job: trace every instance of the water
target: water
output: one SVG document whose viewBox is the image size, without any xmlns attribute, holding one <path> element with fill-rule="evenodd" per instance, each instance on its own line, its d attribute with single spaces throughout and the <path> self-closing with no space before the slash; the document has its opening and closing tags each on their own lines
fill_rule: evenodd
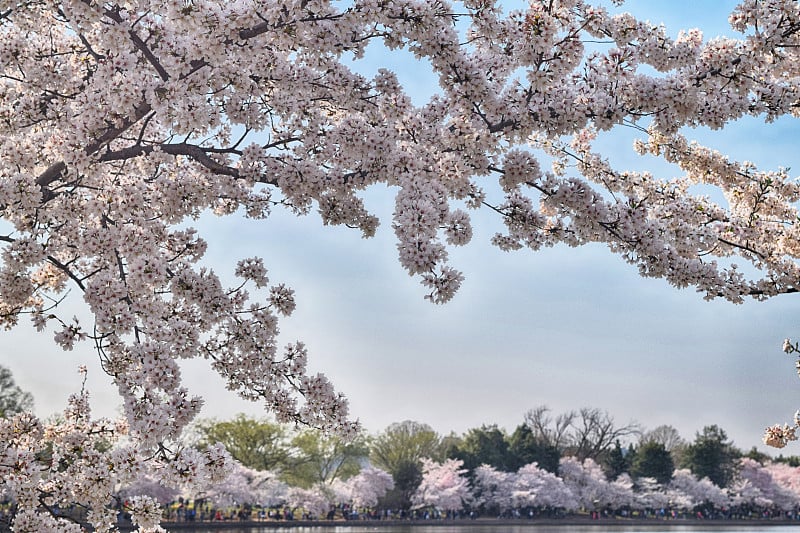
<svg viewBox="0 0 800 533">
<path fill-rule="evenodd" d="M 671 533 L 675 532 L 688 533 L 717 532 L 725 533 L 800 533 L 800 525 L 764 525 L 757 523 L 751 526 L 728 526 L 719 524 L 707 525 L 700 524 L 684 525 L 597 525 L 585 526 L 566 523 L 558 526 L 548 525 L 517 525 L 495 524 L 460 526 L 456 525 L 438 526 L 413 526 L 407 525 L 385 526 L 373 526 L 301 527 L 285 528 L 267 527 L 219 529 L 219 528 L 173 529 L 177 533 L 279 533 L 283 532 L 290 533 Z"/>
</svg>

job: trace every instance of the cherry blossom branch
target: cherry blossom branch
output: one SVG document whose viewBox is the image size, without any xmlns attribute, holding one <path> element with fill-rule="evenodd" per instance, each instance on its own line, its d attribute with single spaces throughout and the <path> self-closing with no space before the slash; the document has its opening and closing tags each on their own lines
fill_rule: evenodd
<svg viewBox="0 0 800 533">
<path fill-rule="evenodd" d="M 135 46 L 155 69 L 162 81 L 167 82 L 171 77 L 150 48 L 132 28 L 128 30 L 128 34 Z M 116 5 L 114 9 L 107 8 L 103 11 L 106 17 L 121 25 L 124 21 L 120 14 L 120 7 Z M 91 5 L 91 0 L 83 0 L 87 5 Z"/>
<path fill-rule="evenodd" d="M 236 178 L 240 177 L 239 169 L 224 165 L 216 161 L 207 154 L 212 153 L 235 153 L 235 150 L 205 148 L 195 145 L 183 143 L 173 144 L 168 144 L 150 145 L 136 145 L 121 150 L 105 152 L 97 158 L 102 162 L 106 162 L 124 160 L 149 154 L 156 150 L 172 155 L 182 155 L 190 157 L 208 169 L 217 174 L 231 176 Z"/>
<path fill-rule="evenodd" d="M 64 264 L 54 257 L 48 254 L 47 259 L 50 263 L 54 265 L 60 270 L 64 272 L 68 277 L 74 281 L 79 288 L 83 291 L 86 289 L 82 279 L 77 276 L 68 266 Z"/>
</svg>

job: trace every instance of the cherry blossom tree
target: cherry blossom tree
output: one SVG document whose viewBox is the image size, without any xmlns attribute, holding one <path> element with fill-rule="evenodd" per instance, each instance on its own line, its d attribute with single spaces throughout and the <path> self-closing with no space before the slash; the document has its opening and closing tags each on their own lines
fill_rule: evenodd
<svg viewBox="0 0 800 533">
<path fill-rule="evenodd" d="M 614 509 L 621 509 L 633 506 L 635 501 L 634 489 L 634 485 L 633 481 L 628 473 L 622 473 L 614 481 L 609 482 L 608 492 L 609 506 Z"/>
<path fill-rule="evenodd" d="M 318 518 L 325 517 L 330 509 L 335 499 L 334 490 L 328 485 L 320 483 L 310 488 L 292 487 L 288 490 L 286 500 L 288 505 L 298 510 L 302 510 L 311 518 Z"/>
<path fill-rule="evenodd" d="M 670 507 L 670 495 L 666 487 L 658 483 L 655 478 L 645 477 L 641 477 L 636 481 L 637 487 L 633 507 L 646 510 L 654 510 Z"/>
<path fill-rule="evenodd" d="M 358 508 L 374 508 L 377 504 L 379 499 L 395 486 L 391 475 L 384 471 L 374 467 L 369 466 L 364 468 L 357 474 L 342 483 L 347 499 L 342 503 L 349 503 Z"/>
<path fill-rule="evenodd" d="M 423 476 L 422 481 L 412 497 L 412 502 L 417 508 L 432 507 L 444 511 L 457 511 L 462 509 L 465 503 L 471 502 L 472 497 L 469 482 L 465 475 L 467 471 L 462 468 L 463 462 L 459 460 L 447 459 L 441 463 L 437 463 L 429 459 L 423 459 Z"/>
<path fill-rule="evenodd" d="M 689 511 L 696 506 L 708 503 L 719 509 L 727 507 L 730 503 L 730 498 L 723 488 L 717 486 L 707 478 L 699 480 L 687 469 L 676 469 L 669 484 L 670 490 L 675 492 L 670 493 L 670 498 L 673 503 L 679 501 L 684 503 L 683 507 Z M 675 496 L 674 493 L 683 494 L 683 497 Z"/>
<path fill-rule="evenodd" d="M 800 467 L 796 467 L 783 463 L 774 462 L 766 464 L 763 467 L 770 475 L 774 482 L 783 487 L 791 491 L 794 495 L 796 500 L 800 503 Z"/>
<path fill-rule="evenodd" d="M 798 186 L 784 169 L 762 170 L 690 141 L 685 127 L 721 128 L 748 114 L 768 121 L 797 112 L 798 7 L 794 2 L 743 0 L 728 19 L 742 37 L 705 40 L 697 29 L 670 38 L 664 28 L 578 0 L 532 1 L 528 10 L 505 13 L 493 0 L 468 0 L 454 7 L 444 0 L 358 0 L 342 4 L 319 0 L 196 0 L 190 1 L 1 0 L 0 11 L 0 214 L 4 223 L 0 241 L 0 324 L 11 328 L 26 316 L 65 350 L 90 342 L 123 399 L 128 437 L 137 457 L 177 464 L 162 471 L 193 473 L 219 460 L 187 455 L 172 444 L 203 404 L 182 385 L 179 360 L 202 357 L 244 398 L 263 402 L 278 419 L 353 434 L 346 403 L 324 376 L 309 373 L 303 342 L 280 345 L 278 321 L 295 309 L 292 289 L 271 281 L 261 258 L 244 258 L 230 268 L 242 280 L 229 288 L 202 262 L 207 243 L 190 224 L 203 211 L 267 220 L 274 209 L 285 208 L 301 216 L 316 209 L 323 224 L 350 226 L 371 237 L 379 223 L 359 194 L 369 187 L 386 185 L 396 192 L 392 223 L 401 267 L 419 279 L 432 303 L 445 303 L 456 293 L 464 277 L 448 259 L 448 247 L 466 245 L 473 234 L 468 210 L 485 209 L 497 214 L 506 228 L 491 241 L 503 250 L 601 242 L 645 276 L 662 278 L 677 287 L 692 286 L 709 298 L 760 299 L 798 291 Z M 3 461 L 1 477 L 23 503 L 14 525 L 18 532 L 71 527 L 47 511 L 51 504 L 83 502 L 76 491 L 51 491 L 29 460 Z M 365 78 L 349 66 L 373 42 L 408 50 L 431 66 L 442 92 L 416 108 L 390 69 Z M 641 132 L 635 149 L 677 165 L 683 174 L 674 179 L 616 168 L 592 147 L 596 137 L 622 124 Z M 1 424 L 25 430 L 3 442 L 5 455 L 28 456 L 46 427 L 25 413 Z M 63 483 L 104 489 L 89 503 L 102 506 L 115 472 L 85 469 L 71 480 L 47 469 Z M 60 432 L 94 439 L 85 407 Z M 75 319 L 59 305 L 77 292 L 90 319 Z M 778 446 L 794 438 L 794 426 L 771 427 L 764 440 Z M 722 191 L 727 205 L 691 191 L 699 183 Z M 100 507 L 90 520 L 97 528 L 109 526 Z M 587 50 L 584 41 L 608 41 L 602 50 Z M 731 256 L 755 268 L 738 269 Z"/>
<path fill-rule="evenodd" d="M 117 491 L 115 495 L 118 500 L 123 501 L 142 495 L 151 497 L 162 506 L 175 500 L 182 494 L 178 488 L 164 486 L 159 479 L 150 474 L 143 474 L 132 482 L 121 488 Z"/>
<path fill-rule="evenodd" d="M 548 507 L 569 510 L 577 510 L 580 506 L 578 499 L 560 477 L 539 467 L 535 462 L 519 469 L 513 480 L 511 497 L 514 507 Z"/>
<path fill-rule="evenodd" d="M 602 469 L 594 460 L 588 458 L 582 461 L 575 457 L 566 457 L 561 459 L 559 469 L 559 475 L 563 480 L 565 485 L 575 497 L 580 507 L 586 509 L 593 509 L 597 507 L 604 507 L 612 501 L 608 482 Z"/>
<path fill-rule="evenodd" d="M 752 505 L 764 507 L 771 506 L 773 502 L 764 496 L 761 490 L 756 487 L 752 482 L 746 479 L 736 479 L 728 489 L 731 500 L 735 506 Z"/>
<path fill-rule="evenodd" d="M 273 506 L 281 504 L 286 501 L 289 487 L 281 481 L 276 473 L 266 471 L 256 470 L 245 466 L 233 460 L 225 479 L 204 488 L 201 494 L 217 506 L 227 507 L 246 504 L 268 506 Z"/>
<path fill-rule="evenodd" d="M 489 465 L 481 465 L 475 469 L 473 477 L 473 495 L 475 504 L 480 507 L 495 509 L 501 513 L 512 508 L 511 492 L 515 479 L 514 474 L 501 471 Z"/>
<path fill-rule="evenodd" d="M 82 524 L 88 522 L 99 530 L 115 529 L 117 512 L 111 506 L 114 489 L 135 483 L 146 475 L 145 466 L 158 473 L 158 481 L 167 488 L 203 487 L 221 481 L 226 475 L 231 460 L 221 445 L 210 446 L 201 452 L 193 448 L 184 448 L 168 455 L 142 456 L 142 449 L 125 437 L 130 433 L 125 420 L 92 419 L 88 394 L 84 389 L 70 397 L 61 422 L 45 424 L 29 413 L 22 413 L 7 419 L 0 419 L 0 473 L 5 494 L 16 502 L 17 509 L 13 523 L 14 531 L 23 532 L 46 531 L 84 531 Z M 125 508 L 142 531 L 160 531 L 161 512 L 157 495 L 140 494 L 126 499 Z M 76 508 L 88 511 L 77 515 L 56 512 L 63 502 L 69 502 Z"/>
<path fill-rule="evenodd" d="M 755 503 L 762 506 L 773 506 L 782 510 L 790 510 L 796 507 L 799 502 L 795 494 L 791 489 L 776 482 L 769 470 L 765 468 L 758 462 L 749 458 L 741 458 L 738 475 L 740 480 L 748 482 L 750 489 L 748 493 Z"/>
</svg>

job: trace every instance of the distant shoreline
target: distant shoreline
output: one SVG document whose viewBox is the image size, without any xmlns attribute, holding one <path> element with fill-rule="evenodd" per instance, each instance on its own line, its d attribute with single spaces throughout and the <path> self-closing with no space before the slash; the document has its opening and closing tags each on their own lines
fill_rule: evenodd
<svg viewBox="0 0 800 533">
<path fill-rule="evenodd" d="M 493 519 L 489 518 L 446 520 L 355 520 L 349 521 L 339 520 L 331 521 L 327 520 L 257 521 L 166 522 L 161 524 L 166 530 L 197 529 L 254 529 L 258 528 L 273 529 L 287 529 L 303 527 L 332 527 L 377 528 L 396 526 L 415 527 L 440 527 L 456 525 L 460 527 L 487 526 L 501 526 L 547 527 L 560 526 L 566 527 L 583 526 L 634 526 L 644 528 L 662 528 L 672 526 L 701 525 L 705 528 L 787 526 L 800 526 L 800 520 L 780 519 L 755 519 L 717 520 L 713 519 L 705 520 L 690 518 L 661 519 L 651 518 L 644 519 L 634 518 L 604 518 L 596 519 L 576 517 L 569 517 L 561 519 Z"/>
</svg>

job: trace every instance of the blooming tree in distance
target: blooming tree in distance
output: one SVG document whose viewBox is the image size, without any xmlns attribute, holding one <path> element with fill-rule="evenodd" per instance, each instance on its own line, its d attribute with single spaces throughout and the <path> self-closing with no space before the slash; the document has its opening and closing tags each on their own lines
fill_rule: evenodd
<svg viewBox="0 0 800 533">
<path fill-rule="evenodd" d="M 786 488 L 794 494 L 795 499 L 800 499 L 800 467 L 791 466 L 784 463 L 770 463 L 763 466 L 768 471 L 775 483 L 782 487 Z"/>
<path fill-rule="evenodd" d="M 287 485 L 279 480 L 277 475 L 273 472 L 267 471 L 261 471 L 246 467 L 237 462 L 233 461 L 225 478 L 217 483 L 204 488 L 202 496 L 217 506 L 226 507 L 248 504 L 268 507 L 277 505 L 284 502 L 289 489 Z M 196 497 L 196 493 L 188 493 L 187 497 Z"/>
<path fill-rule="evenodd" d="M 491 508 L 495 508 L 501 514 L 513 507 L 512 502 L 511 492 L 515 477 L 513 473 L 501 471 L 489 465 L 484 464 L 475 469 L 473 477 L 473 494 L 474 502 L 478 507 Z"/>
<path fill-rule="evenodd" d="M 757 491 L 756 501 L 763 502 L 783 510 L 790 510 L 796 507 L 797 500 L 796 495 L 791 489 L 776 482 L 769 470 L 753 459 L 743 458 L 740 462 L 739 480 L 748 482 L 752 491 Z"/>
<path fill-rule="evenodd" d="M 310 518 L 322 518 L 326 517 L 333 504 L 334 494 L 330 486 L 322 483 L 318 483 L 309 488 L 295 487 L 288 488 L 286 499 L 286 503 L 292 508 L 304 510 Z"/>
<path fill-rule="evenodd" d="M 582 462 L 574 457 L 565 457 L 560 460 L 559 475 L 563 480 L 566 486 L 578 501 L 579 506 L 585 509 L 593 509 L 597 507 L 603 508 L 610 503 L 612 494 L 609 490 L 609 484 L 601 467 L 593 460 L 589 458 Z"/>
<path fill-rule="evenodd" d="M 609 497 L 609 504 L 612 508 L 619 509 L 626 507 L 631 507 L 635 503 L 634 488 L 634 483 L 631 477 L 628 473 L 622 473 L 614 480 L 609 483 L 608 491 Z"/>
<path fill-rule="evenodd" d="M 173 487 L 166 486 L 150 473 L 142 473 L 138 478 L 122 487 L 116 492 L 115 497 L 123 501 L 144 495 L 152 498 L 158 502 L 162 506 L 177 500 L 180 495 L 180 491 Z"/>
<path fill-rule="evenodd" d="M 717 486 L 707 478 L 698 480 L 688 469 L 676 469 L 669 484 L 671 491 L 685 495 L 681 500 L 686 502 L 685 509 L 690 509 L 697 506 L 709 503 L 713 505 L 717 508 L 724 508 L 730 504 L 730 499 L 723 489 Z M 675 502 L 678 499 L 672 495 L 671 501 Z"/>
<path fill-rule="evenodd" d="M 469 481 L 465 475 L 467 470 L 462 468 L 464 461 L 453 459 L 447 459 L 441 464 L 425 458 L 422 462 L 422 480 L 416 491 L 412 496 L 411 500 L 415 507 L 420 508 L 431 507 L 445 512 L 462 510 L 464 504 L 472 500 Z"/>
<path fill-rule="evenodd" d="M 394 482 L 392 476 L 383 470 L 374 467 L 368 466 L 361 469 L 359 473 L 343 482 L 345 493 L 350 497 L 342 503 L 350 503 L 357 508 L 374 508 L 377 504 L 379 499 L 385 495 L 388 491 L 394 488 Z"/>
<path fill-rule="evenodd" d="M 659 484 L 655 478 L 649 477 L 639 477 L 636 482 L 638 490 L 637 490 L 632 507 L 645 510 L 656 510 L 670 507 L 670 495 L 667 488 Z"/>
<path fill-rule="evenodd" d="M 125 425 L 99 425 L 126 432 L 133 464 L 148 458 L 162 462 L 177 484 L 226 459 L 188 454 L 170 445 L 203 405 L 182 386 L 178 360 L 202 357 L 244 398 L 262 402 L 278 419 L 353 434 L 346 403 L 324 376 L 307 372 L 307 352 L 301 341 L 279 347 L 278 321 L 295 309 L 292 289 L 270 279 L 261 258 L 243 258 L 231 267 L 242 282 L 229 288 L 202 261 L 207 242 L 189 223 L 204 211 L 267 220 L 275 208 L 303 215 L 315 209 L 324 224 L 349 226 L 370 237 L 379 223 L 359 194 L 379 185 L 396 191 L 392 223 L 401 267 L 419 279 L 434 304 L 451 300 L 464 278 L 448 260 L 448 247 L 466 245 L 472 237 L 470 210 L 487 209 L 506 225 L 491 241 L 503 250 L 601 242 L 645 276 L 662 278 L 677 287 L 692 286 L 709 298 L 760 299 L 798 291 L 798 186 L 783 169 L 759 169 L 694 143 L 685 135 L 686 127 L 722 128 L 745 115 L 771 120 L 798 112 L 799 7 L 795 2 L 744 0 L 728 18 L 740 37 L 707 40 L 695 29 L 670 38 L 664 28 L 578 0 L 531 1 L 527 9 L 505 13 L 494 0 L 467 0 L 455 6 L 443 0 L 356 0 L 342 4 L 323 0 L 195 0 L 188 2 L 148 0 L 1 0 L 0 5 L 0 258 L 0 324 L 10 328 L 26 317 L 42 331 L 55 327 L 54 341 L 65 350 L 90 342 L 123 399 Z M 24 414 L 1 423 L 0 478 L 20 503 L 16 531 L 78 527 L 49 512 L 57 502 L 97 507 L 121 463 L 102 455 L 64 484 L 82 485 L 91 470 L 97 495 L 49 488 L 57 467 L 31 463 L 42 432 L 62 432 L 85 439 L 93 426 L 86 406 L 57 431 Z M 368 78 L 350 67 L 374 41 L 390 49 L 404 48 L 431 65 L 442 91 L 415 107 L 389 67 Z M 623 124 L 641 132 L 635 149 L 677 165 L 684 174 L 673 178 L 615 168 L 592 145 L 597 135 Z M 71 290 L 79 294 L 92 319 L 87 325 L 65 314 L 60 304 Z M 792 426 L 775 427 L 764 438 L 778 446 L 795 437 Z M 718 189 L 726 202 L 691 193 L 696 184 Z M 101 510 L 89 519 L 97 528 L 109 526 Z M 754 266 L 744 274 L 729 258 Z M 609 44 L 589 50 L 584 42 L 600 40 Z"/>
<path fill-rule="evenodd" d="M 515 507 L 546 507 L 563 509 L 573 511 L 580 507 L 577 496 L 567 486 L 563 479 L 548 471 L 539 467 L 536 463 L 531 463 L 520 468 L 513 479 L 512 485 L 511 500 Z"/>
</svg>

